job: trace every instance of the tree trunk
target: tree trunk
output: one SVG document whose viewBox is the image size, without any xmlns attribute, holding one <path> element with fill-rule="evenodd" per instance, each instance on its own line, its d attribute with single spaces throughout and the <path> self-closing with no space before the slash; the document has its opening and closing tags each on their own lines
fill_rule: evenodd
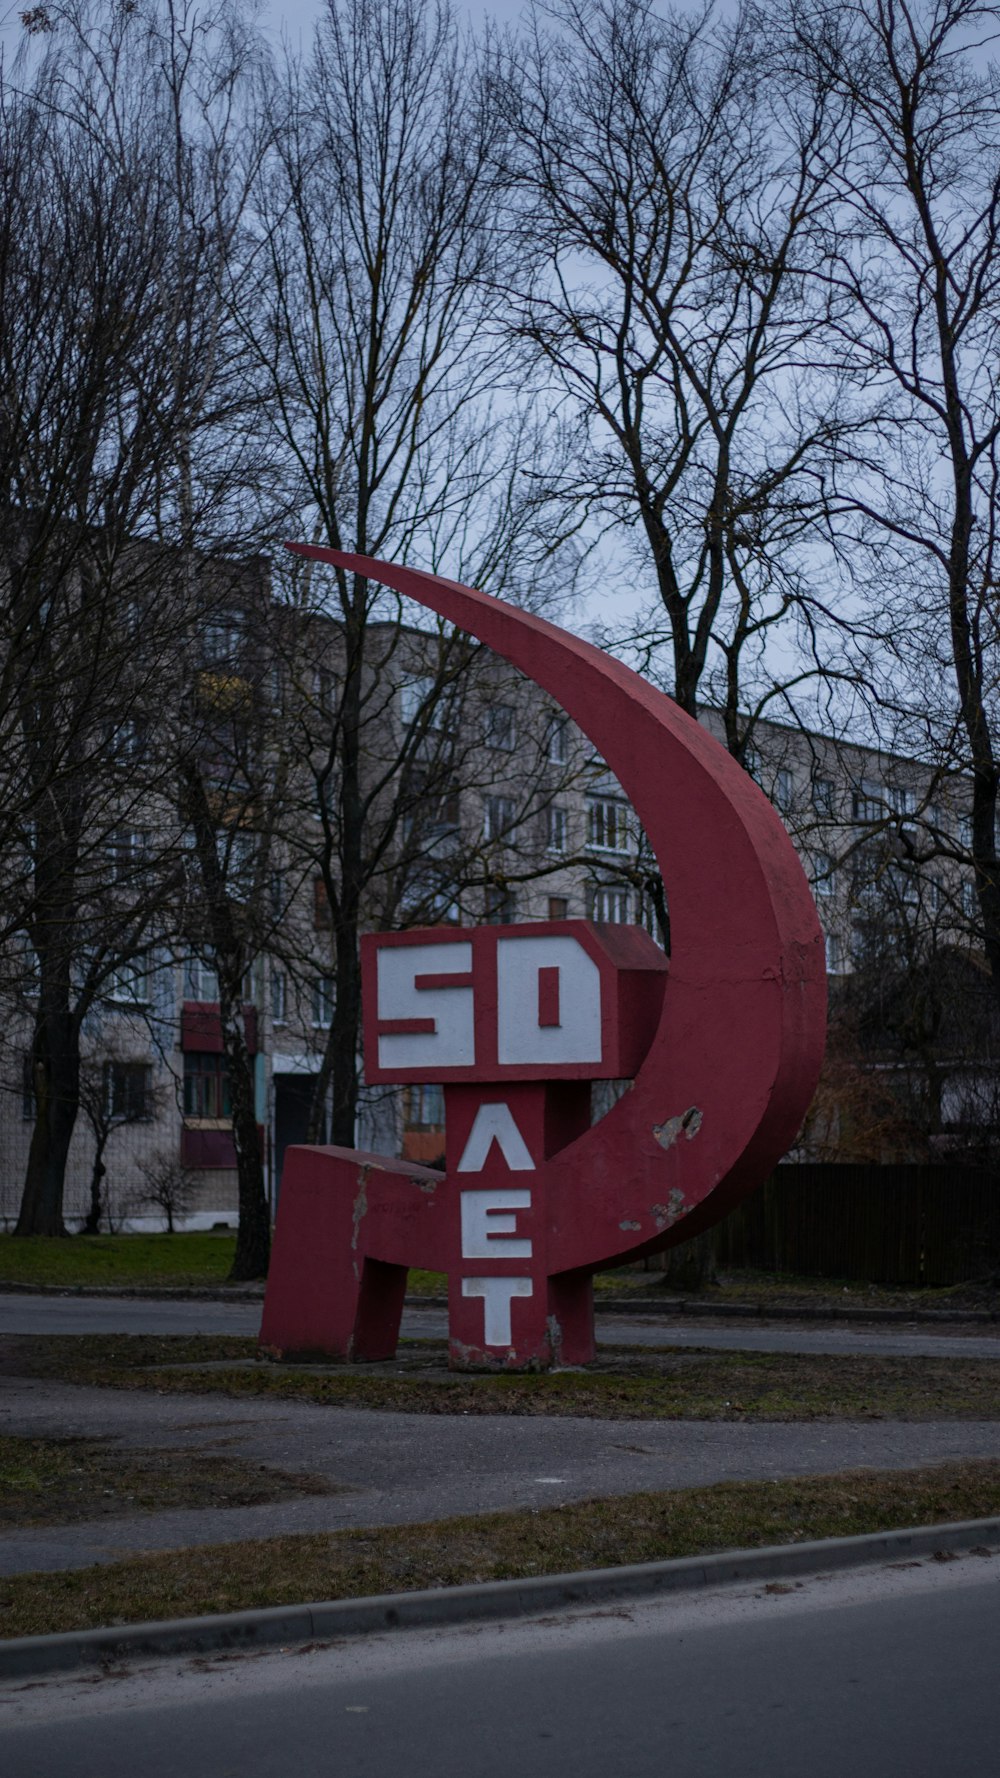
<svg viewBox="0 0 1000 1778">
<path fill-rule="evenodd" d="M 78 1033 L 75 1021 L 65 1014 L 38 1020 L 32 1061 L 36 1103 L 36 1117 L 30 1146 L 24 1190 L 15 1235 L 65 1236 L 67 1232 L 63 1217 L 66 1166 L 78 1109 L 79 1068 Z"/>
<path fill-rule="evenodd" d="M 100 1222 L 102 1211 L 102 1187 L 106 1172 L 103 1160 L 104 1142 L 100 1141 L 95 1152 L 92 1170 L 90 1190 L 90 1207 L 82 1232 L 88 1235 L 95 1235 L 99 1233 Z"/>
<path fill-rule="evenodd" d="M 238 1167 L 239 1217 L 236 1249 L 230 1279 L 241 1281 L 266 1278 L 269 1264 L 271 1232 L 259 1131 L 256 1118 L 253 1063 L 246 1046 L 239 989 L 224 983 L 221 967 L 219 972 L 220 1004 L 223 1044 L 230 1086 L 233 1138 Z"/>
<path fill-rule="evenodd" d="M 663 1285 L 672 1290 L 699 1291 L 717 1282 L 716 1265 L 715 1231 L 711 1229 L 669 1250 L 664 1254 Z"/>
<path fill-rule="evenodd" d="M 330 1037 L 329 1051 L 331 1062 L 332 1104 L 331 1141 L 336 1144 L 353 1147 L 356 1137 L 356 1125 L 359 1090 L 359 1041 L 361 1017 L 361 985 L 356 926 L 338 934 L 334 1013 Z"/>
</svg>

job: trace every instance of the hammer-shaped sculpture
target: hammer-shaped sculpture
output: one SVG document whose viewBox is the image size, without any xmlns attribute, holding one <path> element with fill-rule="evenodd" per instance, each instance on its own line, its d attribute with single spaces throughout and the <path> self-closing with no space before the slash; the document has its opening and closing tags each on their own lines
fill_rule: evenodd
<svg viewBox="0 0 1000 1778">
<path fill-rule="evenodd" d="M 376 1359 L 394 1354 L 408 1267 L 448 1272 L 451 1363 L 517 1368 L 593 1357 L 592 1272 L 673 1246 L 712 1225 L 764 1179 L 793 1141 L 816 1084 L 823 1051 L 825 980 L 822 933 L 800 863 L 780 821 L 756 785 L 700 725 L 623 664 L 546 621 L 440 577 L 314 546 L 292 545 L 294 551 L 382 582 L 477 636 L 549 692 L 594 744 L 632 802 L 663 875 L 670 912 L 670 963 L 640 929 L 577 922 L 368 936 L 361 946 L 367 1080 L 445 1082 L 446 1173 L 356 1151 L 321 1147 L 288 1151 L 261 1337 L 269 1352 Z M 609 1077 L 633 1081 L 609 1113 L 590 1127 L 590 1081 Z"/>
</svg>

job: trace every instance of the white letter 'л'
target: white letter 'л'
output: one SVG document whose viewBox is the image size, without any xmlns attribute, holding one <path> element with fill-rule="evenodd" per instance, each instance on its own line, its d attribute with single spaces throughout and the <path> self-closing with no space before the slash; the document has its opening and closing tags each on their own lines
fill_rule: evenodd
<svg viewBox="0 0 1000 1778">
<path fill-rule="evenodd" d="M 496 1141 L 509 1169 L 513 1171 L 534 1170 L 534 1162 L 507 1103 L 481 1104 L 476 1113 L 468 1139 L 457 1167 L 459 1172 L 479 1172 L 485 1164 L 492 1142 Z"/>
</svg>

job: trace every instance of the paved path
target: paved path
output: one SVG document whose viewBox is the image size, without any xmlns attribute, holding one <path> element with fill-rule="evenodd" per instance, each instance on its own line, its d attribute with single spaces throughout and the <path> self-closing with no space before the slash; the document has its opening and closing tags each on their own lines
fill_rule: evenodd
<svg viewBox="0 0 1000 1778">
<path fill-rule="evenodd" d="M 876 1778 L 994 1778 L 998 1768 L 997 1646 L 1000 1639 L 1000 1562 L 972 1558 L 810 1578 L 778 1595 L 742 1586 L 604 1610 L 563 1611 L 532 1622 L 392 1633 L 338 1645 L 153 1663 L 106 1678 L 92 1672 L 0 1686 L 0 1765 L 16 1778 L 176 1778 L 289 1778 L 289 1774 L 382 1778 L 404 1764 L 409 1778 L 619 1778 L 729 1778 Z"/>
<path fill-rule="evenodd" d="M 5 1381 L 0 1413 L 0 1431 L 17 1434 L 111 1436 L 126 1445 L 218 1450 L 252 1461 L 322 1473 L 345 1492 L 245 1508 L 179 1511 L 9 1532 L 0 1541 L 0 1573 L 71 1567 L 112 1559 L 130 1551 L 335 1528 L 415 1521 L 565 1500 L 744 1479 L 831 1472 L 860 1465 L 898 1469 L 951 1458 L 1000 1457 L 1000 1422 L 895 1423 L 891 1422 L 767 1424 L 399 1414 L 272 1400 L 170 1395 L 87 1388 L 14 1378 Z"/>
<path fill-rule="evenodd" d="M 1000 1357 L 1000 1334 L 966 1331 L 970 1324 L 955 1323 L 950 1332 L 915 1324 L 856 1326 L 779 1323 L 687 1322 L 631 1315 L 617 1319 L 601 1314 L 596 1323 L 599 1344 L 704 1347 L 737 1350 L 790 1351 L 835 1354 L 861 1353 L 908 1356 Z M 260 1304 L 207 1301 L 37 1296 L 0 1293 L 0 1333 L 48 1334 L 61 1333 L 231 1334 L 256 1335 L 260 1322 Z M 406 1310 L 403 1320 L 403 1336 L 445 1338 L 447 1332 L 446 1311 L 432 1307 Z"/>
</svg>

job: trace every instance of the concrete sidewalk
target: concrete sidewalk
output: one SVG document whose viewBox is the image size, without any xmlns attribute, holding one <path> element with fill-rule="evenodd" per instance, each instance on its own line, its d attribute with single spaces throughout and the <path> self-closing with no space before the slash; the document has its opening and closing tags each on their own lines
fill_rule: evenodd
<svg viewBox="0 0 1000 1778">
<path fill-rule="evenodd" d="M 1000 1332 L 978 1323 L 882 1323 L 810 1322 L 802 1325 L 782 1317 L 776 1324 L 758 1318 L 680 1321 L 646 1311 L 616 1317 L 602 1313 L 597 1320 L 597 1346 L 697 1346 L 723 1349 L 822 1353 L 840 1355 L 1000 1357 Z M 129 1297 L 0 1293 L 0 1334 L 233 1334 L 254 1338 L 260 1325 L 260 1300 Z M 444 1340 L 447 1336 L 446 1308 L 422 1301 L 405 1309 L 402 1326 L 403 1337 Z"/>
<path fill-rule="evenodd" d="M 125 1446 L 225 1452 L 251 1462 L 321 1473 L 341 1492 L 252 1507 L 175 1511 L 9 1531 L 0 1538 L 0 1573 L 63 1569 L 114 1560 L 133 1552 L 277 1535 L 419 1521 L 605 1495 L 838 1471 L 860 1465 L 896 1470 L 949 1459 L 1000 1457 L 1000 1422 L 801 1422 L 788 1424 L 400 1414 L 272 1400 L 152 1394 L 7 1378 L 0 1410 L 0 1432 L 25 1435 L 111 1437 Z"/>
<path fill-rule="evenodd" d="M 595 1311 L 598 1316 L 638 1315 L 673 1318 L 748 1319 L 849 1322 L 862 1325 L 895 1324 L 993 1325 L 1000 1323 L 1000 1294 L 993 1294 L 992 1305 L 935 1307 L 906 1304 L 867 1303 L 852 1299 L 846 1304 L 829 1299 L 806 1302 L 760 1298 L 743 1300 L 713 1299 L 711 1292 L 693 1298 L 654 1290 L 645 1295 L 629 1292 L 618 1297 L 595 1292 Z M 263 1302 L 264 1282 L 176 1286 L 134 1285 L 61 1285 L 0 1281 L 0 1294 L 66 1298 L 109 1298 L 154 1301 L 185 1301 L 235 1303 Z M 447 1297 L 407 1295 L 407 1309 L 447 1308 Z"/>
</svg>

